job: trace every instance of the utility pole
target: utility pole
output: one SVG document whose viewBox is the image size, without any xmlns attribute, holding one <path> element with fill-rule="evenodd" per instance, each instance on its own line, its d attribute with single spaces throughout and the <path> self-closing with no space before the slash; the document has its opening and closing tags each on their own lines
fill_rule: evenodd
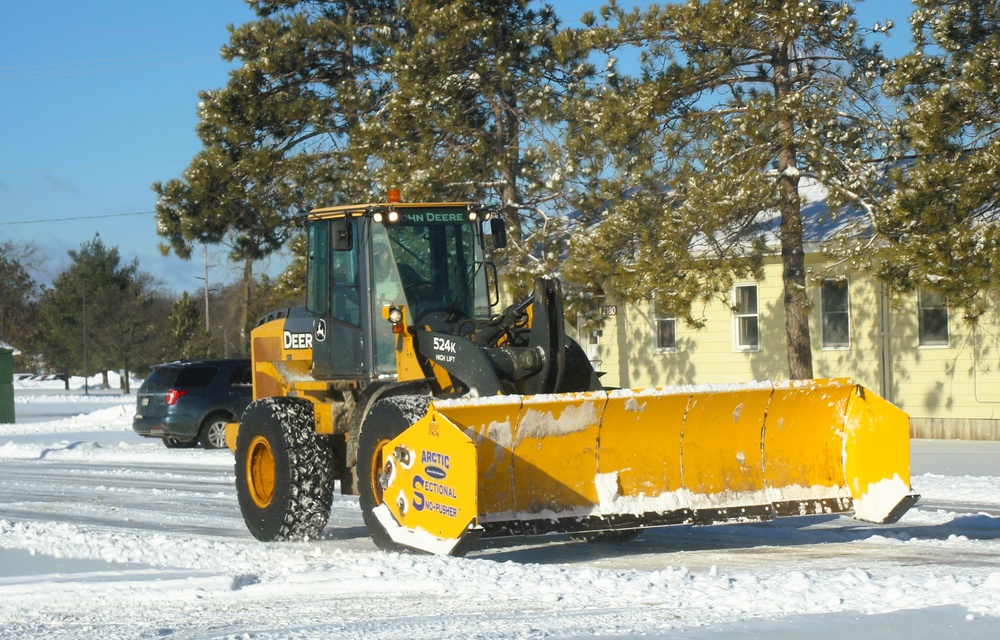
<svg viewBox="0 0 1000 640">
<path fill-rule="evenodd" d="M 83 331 L 83 347 L 84 369 L 85 395 L 89 395 L 89 382 L 88 359 L 87 330 L 87 326 L 86 322 L 87 318 L 86 301 L 86 284 L 84 280 L 82 291 L 83 323 L 82 321 Z"/>
<path fill-rule="evenodd" d="M 204 253 L 203 252 L 204 260 L 204 291 L 205 313 L 205 327 L 206 333 L 210 333 L 209 306 L 209 289 L 208 266 L 208 254 L 207 245 L 203 245 Z"/>
</svg>

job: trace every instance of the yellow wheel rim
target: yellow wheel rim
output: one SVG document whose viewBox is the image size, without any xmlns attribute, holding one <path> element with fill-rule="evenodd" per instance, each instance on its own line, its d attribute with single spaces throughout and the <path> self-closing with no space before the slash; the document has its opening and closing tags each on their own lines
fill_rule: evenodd
<svg viewBox="0 0 1000 640">
<path fill-rule="evenodd" d="M 246 461 L 246 477 L 250 496 L 257 507 L 262 509 L 267 507 L 273 498 L 275 482 L 275 459 L 269 441 L 261 436 L 256 436 L 250 444 Z"/>
</svg>

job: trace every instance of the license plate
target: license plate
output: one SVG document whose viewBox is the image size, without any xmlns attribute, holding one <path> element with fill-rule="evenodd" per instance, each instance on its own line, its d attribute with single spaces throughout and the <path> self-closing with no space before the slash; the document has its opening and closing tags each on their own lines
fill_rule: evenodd
<svg viewBox="0 0 1000 640">
<path fill-rule="evenodd" d="M 149 398 L 143 398 L 141 402 L 142 406 L 148 406 L 149 404 Z"/>
</svg>

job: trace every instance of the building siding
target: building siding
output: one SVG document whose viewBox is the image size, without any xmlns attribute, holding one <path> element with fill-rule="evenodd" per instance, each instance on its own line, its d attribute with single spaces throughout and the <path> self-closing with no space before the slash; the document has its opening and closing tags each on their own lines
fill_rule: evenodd
<svg viewBox="0 0 1000 640">
<path fill-rule="evenodd" d="M 809 293 L 811 302 L 810 327 L 815 377 L 849 377 L 909 412 L 915 436 L 926 437 L 959 437 L 973 439 L 1000 439 L 1000 316 L 993 307 L 974 325 L 962 319 L 960 312 L 949 310 L 949 342 L 948 346 L 919 346 L 917 293 L 905 294 L 886 302 L 879 284 L 866 276 L 826 265 L 820 253 L 806 256 L 810 275 Z M 743 382 L 753 380 L 783 380 L 789 376 L 785 335 L 785 314 L 782 306 L 781 265 L 776 258 L 765 263 L 763 279 L 757 282 L 758 298 L 759 349 L 749 352 L 734 350 L 733 317 L 730 306 L 719 301 L 703 308 L 704 327 L 691 328 L 678 318 L 676 325 L 676 351 L 656 351 L 654 332 L 654 309 L 648 304 L 624 304 L 607 298 L 602 305 L 617 305 L 617 315 L 605 317 L 596 341 L 589 349 L 606 387 L 642 388 L 686 384 Z M 822 340 L 821 278 L 845 276 L 849 284 L 850 347 L 825 349 Z"/>
</svg>

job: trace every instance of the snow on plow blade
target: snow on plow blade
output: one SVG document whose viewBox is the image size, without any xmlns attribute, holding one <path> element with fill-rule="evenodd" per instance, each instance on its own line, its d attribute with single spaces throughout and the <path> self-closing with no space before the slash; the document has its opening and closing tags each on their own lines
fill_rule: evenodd
<svg viewBox="0 0 1000 640">
<path fill-rule="evenodd" d="M 427 415 L 389 444 L 407 460 L 389 480 L 380 519 L 399 543 L 434 553 L 462 553 L 477 537 L 558 532 L 587 532 L 635 529 L 649 526 L 771 520 L 775 517 L 853 511 L 857 519 L 878 523 L 895 522 L 916 500 L 909 487 L 909 422 L 907 414 L 847 378 L 826 380 L 722 386 L 683 387 L 637 391 L 611 391 L 433 401 Z"/>
</svg>

